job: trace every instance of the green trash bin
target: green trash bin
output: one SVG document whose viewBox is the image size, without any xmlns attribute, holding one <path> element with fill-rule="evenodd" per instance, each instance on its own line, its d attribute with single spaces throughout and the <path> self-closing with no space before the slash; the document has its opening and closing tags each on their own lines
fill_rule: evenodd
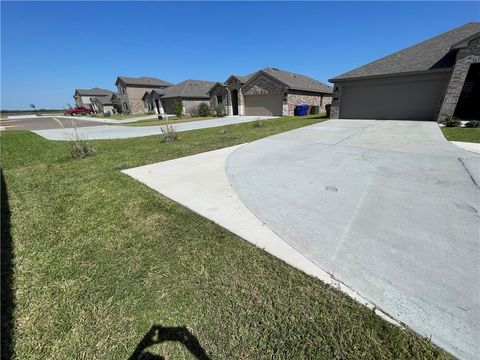
<svg viewBox="0 0 480 360">
<path fill-rule="evenodd" d="M 315 115 L 319 114 L 319 106 L 313 105 L 310 108 L 310 113 L 311 115 Z"/>
</svg>

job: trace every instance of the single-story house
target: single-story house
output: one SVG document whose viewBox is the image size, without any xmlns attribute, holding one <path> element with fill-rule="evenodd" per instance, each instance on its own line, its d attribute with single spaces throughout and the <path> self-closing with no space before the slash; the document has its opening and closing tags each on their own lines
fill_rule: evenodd
<svg viewBox="0 0 480 360">
<path fill-rule="evenodd" d="M 80 107 L 93 108 L 90 98 L 95 97 L 112 97 L 113 92 L 109 90 L 95 87 L 91 89 L 76 89 L 73 97 L 75 100 L 75 106 Z"/>
<path fill-rule="evenodd" d="M 211 108 L 215 108 L 219 105 L 224 106 L 229 115 L 264 115 L 271 116 L 293 115 L 295 106 L 300 104 L 317 105 L 321 112 L 325 111 L 325 105 L 330 104 L 333 88 L 319 81 L 307 76 L 269 67 L 245 76 L 232 75 L 223 83 L 216 83 L 209 92 Z"/>
<path fill-rule="evenodd" d="M 144 107 L 146 112 L 152 111 L 159 114 L 167 113 L 170 114 L 174 113 L 173 106 L 176 101 L 182 101 L 183 109 L 183 113 L 187 115 L 196 113 L 198 106 L 202 103 L 209 104 L 210 96 L 209 91 L 215 84 L 215 82 L 209 81 L 188 79 L 177 84 L 161 90 L 160 91 L 154 90 L 145 93 L 142 98 L 144 102 Z"/>
<path fill-rule="evenodd" d="M 118 76 L 115 85 L 118 90 L 118 96 L 124 113 L 128 113 L 137 114 L 144 113 L 145 109 L 145 104 L 143 100 L 143 97 L 147 91 L 158 90 L 163 90 L 173 85 L 172 83 L 153 77 L 138 77 L 136 78 L 132 77 Z"/>
<path fill-rule="evenodd" d="M 441 122 L 452 116 L 480 119 L 480 108 L 478 100 L 480 96 L 480 23 L 472 22 L 464 25 L 355 69 L 329 80 L 335 84 L 331 112 L 331 118 L 364 119 L 436 120 Z"/>
<path fill-rule="evenodd" d="M 96 113 L 103 114 L 109 113 L 113 114 L 123 111 L 117 94 L 113 92 L 111 96 L 91 97 L 90 100 L 93 109 Z"/>
</svg>

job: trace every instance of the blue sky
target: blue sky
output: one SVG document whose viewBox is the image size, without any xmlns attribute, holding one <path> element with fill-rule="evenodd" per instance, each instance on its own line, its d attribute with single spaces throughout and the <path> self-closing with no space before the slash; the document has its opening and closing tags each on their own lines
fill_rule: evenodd
<svg viewBox="0 0 480 360">
<path fill-rule="evenodd" d="M 232 74 L 245 74 L 269 66 L 305 74 L 325 82 L 332 77 L 380 57 L 471 21 L 480 21 L 480 6 L 478 2 L 409 2 L 405 3 L 379 2 L 245 2 L 83 2 L 1 2 L 1 109 L 22 109 L 33 103 L 39 108 L 59 108 L 73 103 L 74 88 L 88 88 L 96 86 L 113 89 L 116 76 L 153 76 L 176 83 L 187 78 L 222 81 Z"/>
</svg>

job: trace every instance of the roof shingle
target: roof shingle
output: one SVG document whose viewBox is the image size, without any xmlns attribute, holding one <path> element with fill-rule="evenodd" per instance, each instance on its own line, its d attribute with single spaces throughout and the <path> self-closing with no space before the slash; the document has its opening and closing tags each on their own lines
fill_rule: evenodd
<svg viewBox="0 0 480 360">
<path fill-rule="evenodd" d="M 202 98 L 209 99 L 209 90 L 217 83 L 212 81 L 196 80 L 188 79 L 166 89 L 164 94 L 162 98 L 172 98 L 176 97 L 187 98 Z"/>
<path fill-rule="evenodd" d="M 338 80 L 372 76 L 378 76 L 409 72 L 426 71 L 435 68 L 450 67 L 450 61 L 445 61 L 446 57 L 454 46 L 466 39 L 480 32 L 480 23 L 476 22 L 471 22 L 449 31 L 417 44 L 404 49 L 335 77 L 329 81 L 334 82 Z"/>
<path fill-rule="evenodd" d="M 118 80 L 121 80 L 127 85 L 152 86 L 169 86 L 174 85 L 171 83 L 157 78 L 151 77 L 131 77 L 119 76 L 116 83 L 117 85 Z"/>
</svg>

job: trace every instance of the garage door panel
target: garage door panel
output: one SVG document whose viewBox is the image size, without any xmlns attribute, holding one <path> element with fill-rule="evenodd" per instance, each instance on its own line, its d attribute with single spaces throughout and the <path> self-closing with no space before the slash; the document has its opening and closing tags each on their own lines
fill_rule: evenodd
<svg viewBox="0 0 480 360">
<path fill-rule="evenodd" d="M 245 95 L 245 114 L 248 115 L 271 116 L 282 116 L 283 98 L 283 94 L 263 94 L 261 95 Z"/>
<path fill-rule="evenodd" d="M 355 119 L 389 119 L 412 120 L 434 120 L 435 114 L 440 107 L 446 85 L 445 79 L 436 79 L 429 81 L 415 81 L 395 82 L 379 84 L 369 84 L 349 86 L 343 86 L 340 101 L 340 118 Z"/>
</svg>

